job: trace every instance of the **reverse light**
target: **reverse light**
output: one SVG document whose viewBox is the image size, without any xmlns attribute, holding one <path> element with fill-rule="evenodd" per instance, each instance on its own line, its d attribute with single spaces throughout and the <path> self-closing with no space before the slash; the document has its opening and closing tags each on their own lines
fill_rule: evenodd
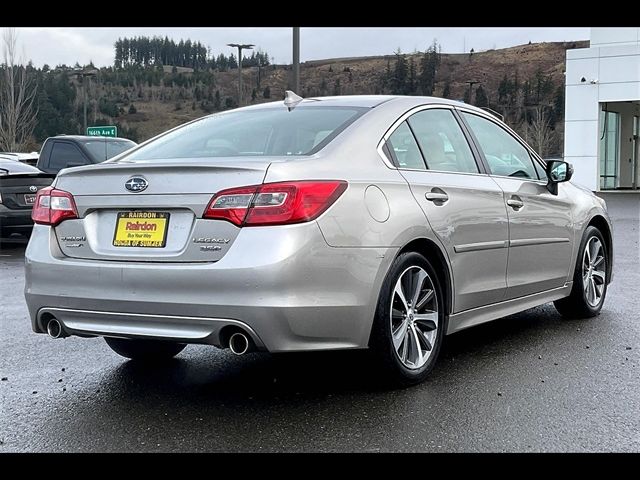
<svg viewBox="0 0 640 480">
<path fill-rule="evenodd" d="M 238 226 L 255 226 L 280 225 L 300 223 L 314 220 L 330 207 L 341 195 L 347 189 L 347 181 L 302 181 L 273 183 L 229 189 L 218 192 L 212 199 L 203 214 L 203 218 L 226 220 Z"/>
<path fill-rule="evenodd" d="M 78 214 L 73 196 L 68 192 L 51 187 L 47 187 L 38 191 L 32 211 L 32 219 L 37 224 L 55 226 L 67 219 L 78 218 Z"/>
</svg>

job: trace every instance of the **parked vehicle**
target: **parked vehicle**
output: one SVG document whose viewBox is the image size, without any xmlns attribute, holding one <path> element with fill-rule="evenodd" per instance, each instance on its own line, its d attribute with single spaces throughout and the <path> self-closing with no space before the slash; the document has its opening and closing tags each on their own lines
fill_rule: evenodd
<svg viewBox="0 0 640 480">
<path fill-rule="evenodd" d="M 61 135 L 47 138 L 44 143 L 36 166 L 44 172 L 57 174 L 61 169 L 71 167 L 95 164 L 111 158 L 137 145 L 136 143 L 128 139 L 120 138 L 73 135 Z"/>
<path fill-rule="evenodd" d="M 0 238 L 5 238 L 14 233 L 29 235 L 33 227 L 33 221 L 31 217 L 31 211 L 38 191 L 52 183 L 54 175 L 46 174 L 36 168 L 18 161 L 11 157 L 6 157 L 3 153 L 0 157 Z"/>
<path fill-rule="evenodd" d="M 40 191 L 33 214 L 36 225 L 26 252 L 26 298 L 34 331 L 54 336 L 103 336 L 114 351 L 133 360 L 175 356 L 189 343 L 211 344 L 241 354 L 255 350 L 272 352 L 371 348 L 379 373 L 401 385 L 422 381 L 433 367 L 445 335 L 551 301 L 564 317 L 591 317 L 600 313 L 612 275 L 612 229 L 603 199 L 569 182 L 573 169 L 566 161 L 545 162 L 504 123 L 481 109 L 445 99 L 427 97 L 349 96 L 297 100 L 290 95 L 285 101 L 242 108 L 198 119 L 165 133 L 104 164 L 62 171 L 51 188 Z"/>
<path fill-rule="evenodd" d="M 32 166 L 36 166 L 39 156 L 39 152 L 23 153 L 0 152 L 0 156 L 4 158 L 8 158 L 25 163 Z"/>
</svg>

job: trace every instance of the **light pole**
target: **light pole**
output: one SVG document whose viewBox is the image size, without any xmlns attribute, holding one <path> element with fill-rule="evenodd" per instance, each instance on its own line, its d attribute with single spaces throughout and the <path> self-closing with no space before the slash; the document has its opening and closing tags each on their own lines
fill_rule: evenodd
<svg viewBox="0 0 640 480">
<path fill-rule="evenodd" d="M 85 83 L 85 79 L 89 77 L 89 85 L 90 83 L 90 78 L 97 76 L 97 70 L 84 70 L 75 73 L 79 78 L 80 76 L 83 89 L 83 120 L 84 134 L 86 134 L 87 128 L 87 87 Z"/>
<path fill-rule="evenodd" d="M 469 94 L 468 101 L 469 99 L 469 104 L 472 104 L 472 88 L 474 84 L 477 84 L 482 82 L 476 81 L 466 81 L 468 82 L 464 82 L 469 84 Z"/>
<path fill-rule="evenodd" d="M 293 83 L 292 87 L 293 91 L 299 94 L 299 89 L 300 85 L 299 80 L 300 72 L 299 67 L 300 69 L 300 27 L 293 27 Z"/>
<path fill-rule="evenodd" d="M 255 44 L 238 44 L 232 43 L 234 44 L 227 44 L 227 46 L 234 47 L 238 48 L 238 106 L 241 107 L 242 105 L 242 49 L 252 49 Z"/>
</svg>

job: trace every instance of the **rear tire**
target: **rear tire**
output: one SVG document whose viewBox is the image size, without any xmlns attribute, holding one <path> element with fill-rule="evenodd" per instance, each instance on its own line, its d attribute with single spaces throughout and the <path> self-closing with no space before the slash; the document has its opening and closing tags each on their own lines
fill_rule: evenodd
<svg viewBox="0 0 640 480">
<path fill-rule="evenodd" d="M 105 341 L 112 350 L 123 357 L 133 360 L 141 361 L 160 360 L 172 358 L 183 350 L 187 346 L 185 344 L 167 341 L 139 339 L 125 339 L 109 337 L 104 337 Z"/>
<path fill-rule="evenodd" d="M 404 387 L 422 382 L 432 370 L 438 357 L 446 328 L 445 305 L 443 291 L 434 269 L 425 257 L 415 252 L 407 252 L 400 255 L 395 259 L 383 283 L 379 298 L 369 344 L 371 350 L 380 368 L 379 372 L 385 384 L 394 387 Z"/>
<path fill-rule="evenodd" d="M 569 296 L 554 302 L 554 306 L 561 315 L 568 319 L 590 318 L 599 315 L 605 299 L 607 290 L 608 252 L 604 238 L 600 231 L 594 226 L 589 226 L 585 231 L 580 246 L 573 277 L 573 286 Z"/>
</svg>

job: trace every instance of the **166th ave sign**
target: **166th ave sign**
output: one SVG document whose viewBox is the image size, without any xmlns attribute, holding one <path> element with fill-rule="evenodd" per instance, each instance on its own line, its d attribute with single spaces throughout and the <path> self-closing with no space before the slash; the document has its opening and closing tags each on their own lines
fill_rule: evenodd
<svg viewBox="0 0 640 480">
<path fill-rule="evenodd" d="M 117 126 L 93 126 L 91 127 L 87 127 L 87 136 L 100 136 L 113 137 L 117 137 Z"/>
</svg>

